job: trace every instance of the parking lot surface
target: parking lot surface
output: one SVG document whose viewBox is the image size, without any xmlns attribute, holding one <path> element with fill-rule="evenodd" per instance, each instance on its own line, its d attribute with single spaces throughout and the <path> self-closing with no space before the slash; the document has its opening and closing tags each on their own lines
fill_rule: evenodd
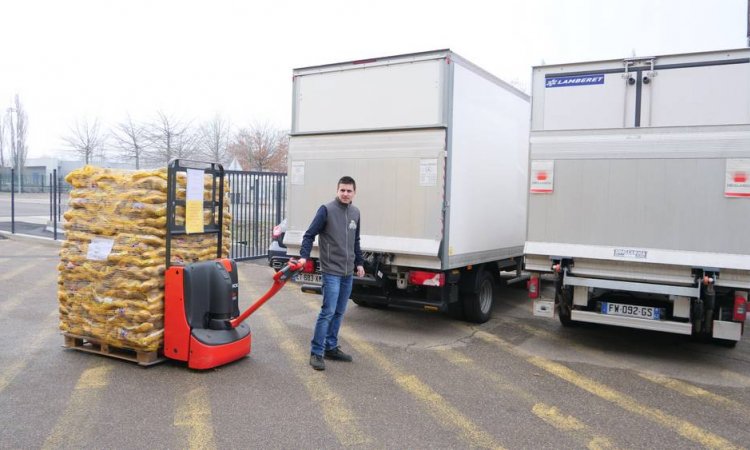
<svg viewBox="0 0 750 450">
<path fill-rule="evenodd" d="M 341 346 L 355 357 L 353 363 L 328 362 L 325 372 L 314 372 L 308 364 L 309 344 L 320 297 L 302 293 L 291 283 L 248 320 L 253 333 L 253 353 L 240 361 L 209 371 L 194 371 L 170 361 L 147 368 L 132 363 L 62 348 L 63 337 L 59 334 L 56 293 L 59 242 L 4 235 L 0 242 L 0 448 L 150 448 L 506 448 L 510 449 L 571 448 L 740 448 L 750 447 L 750 344 L 746 338 L 733 349 L 674 335 L 598 326 L 564 328 L 555 320 L 534 318 L 524 289 L 499 286 L 492 320 L 479 326 L 455 321 L 441 314 L 359 307 L 350 302 L 341 335 Z M 271 285 L 272 270 L 260 262 L 239 262 L 241 307 L 246 307 Z"/>
</svg>

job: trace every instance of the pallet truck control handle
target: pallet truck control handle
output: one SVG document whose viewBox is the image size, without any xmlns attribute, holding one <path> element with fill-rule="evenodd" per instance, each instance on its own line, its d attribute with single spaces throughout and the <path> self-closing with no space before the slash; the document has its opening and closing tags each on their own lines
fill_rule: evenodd
<svg viewBox="0 0 750 450">
<path fill-rule="evenodd" d="M 228 327 L 235 328 L 239 325 L 268 300 L 278 292 L 294 274 L 302 270 L 304 264 L 298 262 L 294 260 L 290 260 L 287 265 L 273 276 L 274 283 L 268 291 L 260 298 L 252 304 L 249 308 L 236 318 L 228 321 Z"/>
<path fill-rule="evenodd" d="M 274 280 L 281 281 L 285 281 L 298 272 L 301 271 L 304 266 L 304 263 L 301 263 L 293 259 L 290 259 L 286 266 L 277 272 L 274 276 Z"/>
</svg>

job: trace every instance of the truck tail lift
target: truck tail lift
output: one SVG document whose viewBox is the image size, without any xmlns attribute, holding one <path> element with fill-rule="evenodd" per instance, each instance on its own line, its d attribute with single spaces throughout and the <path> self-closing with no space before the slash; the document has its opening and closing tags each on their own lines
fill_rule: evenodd
<svg viewBox="0 0 750 450">
<path fill-rule="evenodd" d="M 169 163 L 166 250 L 164 356 L 168 358 L 186 362 L 191 369 L 208 369 L 232 362 L 249 354 L 251 350 L 251 330 L 244 320 L 278 292 L 295 272 L 302 269 L 302 265 L 292 261 L 274 275 L 272 287 L 240 315 L 238 304 L 238 273 L 235 261 L 222 257 L 222 234 L 224 195 L 224 170 L 221 164 L 190 162 L 190 166 L 182 165 L 179 159 Z M 201 214 L 206 210 L 212 211 L 210 224 L 205 224 L 203 234 L 216 234 L 217 251 L 216 260 L 196 262 L 184 265 L 171 261 L 171 236 L 188 234 L 184 225 L 175 225 L 175 206 L 186 207 L 186 200 L 177 200 L 177 172 L 190 170 L 201 170 L 201 184 L 206 174 L 211 175 L 211 197 L 207 202 L 203 196 Z"/>
</svg>

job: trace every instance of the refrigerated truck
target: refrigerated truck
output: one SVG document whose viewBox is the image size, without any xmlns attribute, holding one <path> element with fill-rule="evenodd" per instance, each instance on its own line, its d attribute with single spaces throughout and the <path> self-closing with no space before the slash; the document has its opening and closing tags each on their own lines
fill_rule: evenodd
<svg viewBox="0 0 750 450">
<path fill-rule="evenodd" d="M 747 317 L 747 299 L 750 281 L 750 49 L 730 50 L 533 67 L 527 240 L 525 246 L 525 267 L 532 275 L 529 285 L 535 315 L 550 317 L 557 313 L 563 325 L 584 322 L 709 337 L 732 344 L 740 340 Z M 539 297 L 539 280 L 554 277 L 554 299 Z"/>
<path fill-rule="evenodd" d="M 490 318 L 496 281 L 501 270 L 517 270 L 522 262 L 526 213 L 526 188 L 530 103 L 527 95 L 451 51 L 441 50 L 294 69 L 293 74 L 293 116 L 288 157 L 288 227 L 284 241 L 291 255 L 298 254 L 302 238 L 318 207 L 334 199 L 340 176 L 352 176 L 358 185 L 354 203 L 361 211 L 361 245 L 365 258 L 366 277 L 355 278 L 351 300 L 360 305 L 397 305 L 433 311 L 446 311 L 474 322 L 484 322 Z M 309 285 L 321 281 L 313 262 L 299 278 Z M 316 259 L 318 249 L 316 240 L 312 256 Z"/>
</svg>

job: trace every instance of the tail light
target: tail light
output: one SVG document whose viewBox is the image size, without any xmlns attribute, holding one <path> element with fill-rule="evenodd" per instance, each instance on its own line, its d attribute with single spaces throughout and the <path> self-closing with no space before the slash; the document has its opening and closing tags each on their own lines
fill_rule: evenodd
<svg viewBox="0 0 750 450">
<path fill-rule="evenodd" d="M 415 285 L 432 286 L 444 286 L 445 282 L 445 275 L 439 272 L 417 271 L 410 271 L 409 273 L 408 280 L 409 284 Z"/>
<path fill-rule="evenodd" d="M 539 278 L 538 274 L 532 274 L 530 278 L 527 283 L 528 293 L 528 297 L 531 299 L 537 299 L 539 296 L 539 286 L 540 288 Z"/>
<path fill-rule="evenodd" d="M 272 234 L 272 238 L 274 239 L 278 239 L 282 233 L 280 224 L 273 227 Z"/>
<path fill-rule="evenodd" d="M 748 299 L 748 293 L 743 291 L 736 291 L 735 294 L 734 309 L 733 320 L 739 322 L 745 322 L 747 317 Z"/>
<path fill-rule="evenodd" d="M 307 273 L 314 273 L 315 271 L 315 262 L 312 260 L 307 260 L 304 265 L 302 271 L 302 272 Z"/>
</svg>

